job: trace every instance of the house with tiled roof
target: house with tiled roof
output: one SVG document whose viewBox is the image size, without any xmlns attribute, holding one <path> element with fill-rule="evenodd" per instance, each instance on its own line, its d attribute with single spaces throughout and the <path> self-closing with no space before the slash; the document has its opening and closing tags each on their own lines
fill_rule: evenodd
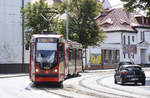
<svg viewBox="0 0 150 98">
<path fill-rule="evenodd" d="M 100 67 L 108 68 L 117 67 L 118 63 L 121 61 L 132 61 L 136 64 L 150 64 L 150 18 L 146 17 L 138 12 L 135 11 L 131 13 L 125 11 L 124 9 L 120 8 L 115 8 L 117 9 L 112 9 L 108 10 L 104 13 L 101 14 L 97 19 L 98 23 L 106 33 L 107 38 L 104 41 L 100 47 L 93 47 L 95 46 L 89 47 L 89 64 L 91 67 L 102 68 Z"/>
</svg>

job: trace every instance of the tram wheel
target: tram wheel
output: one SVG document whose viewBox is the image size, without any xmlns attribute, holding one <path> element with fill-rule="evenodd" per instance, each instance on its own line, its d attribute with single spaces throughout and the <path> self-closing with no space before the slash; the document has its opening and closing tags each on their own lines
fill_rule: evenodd
<svg viewBox="0 0 150 98">
<path fill-rule="evenodd" d="M 63 88 L 63 81 L 59 81 L 61 82 L 58 82 L 58 86 L 61 88 Z"/>
</svg>

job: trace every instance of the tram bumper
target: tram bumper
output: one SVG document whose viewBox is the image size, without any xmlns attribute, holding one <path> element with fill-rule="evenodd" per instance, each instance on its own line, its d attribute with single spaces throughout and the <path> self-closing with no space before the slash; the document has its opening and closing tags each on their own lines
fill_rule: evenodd
<svg viewBox="0 0 150 98">
<path fill-rule="evenodd" d="M 35 74 L 35 81 L 38 82 L 59 82 L 59 75 L 57 74 Z"/>
</svg>

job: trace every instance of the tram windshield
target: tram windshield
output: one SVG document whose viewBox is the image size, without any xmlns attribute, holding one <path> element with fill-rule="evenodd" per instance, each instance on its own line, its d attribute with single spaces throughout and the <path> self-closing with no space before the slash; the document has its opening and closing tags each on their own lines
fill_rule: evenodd
<svg viewBox="0 0 150 98">
<path fill-rule="evenodd" d="M 37 38 L 36 49 L 36 63 L 38 67 L 39 65 L 39 68 L 46 70 L 47 70 L 51 69 L 57 65 L 57 39 L 51 38 L 47 39 L 49 38 L 46 39 L 44 38 L 39 38 L 38 40 Z"/>
</svg>

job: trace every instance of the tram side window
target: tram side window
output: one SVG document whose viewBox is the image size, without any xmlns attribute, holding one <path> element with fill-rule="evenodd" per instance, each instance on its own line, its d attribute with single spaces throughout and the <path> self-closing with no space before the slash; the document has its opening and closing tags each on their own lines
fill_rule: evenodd
<svg viewBox="0 0 150 98">
<path fill-rule="evenodd" d="M 74 56 L 73 58 L 73 49 L 70 49 L 69 52 L 69 60 L 73 60 Z"/>
<path fill-rule="evenodd" d="M 72 58 L 74 61 L 75 59 L 75 49 L 73 49 Z"/>
<path fill-rule="evenodd" d="M 72 53 L 72 49 L 69 49 L 69 62 L 71 59 Z"/>
<path fill-rule="evenodd" d="M 63 44 L 59 44 L 59 61 L 62 62 L 63 60 Z"/>
<path fill-rule="evenodd" d="M 82 50 L 78 50 L 78 60 L 82 60 Z"/>
<path fill-rule="evenodd" d="M 31 46 L 31 61 L 35 60 L 34 59 L 34 43 L 32 43 Z"/>
</svg>

